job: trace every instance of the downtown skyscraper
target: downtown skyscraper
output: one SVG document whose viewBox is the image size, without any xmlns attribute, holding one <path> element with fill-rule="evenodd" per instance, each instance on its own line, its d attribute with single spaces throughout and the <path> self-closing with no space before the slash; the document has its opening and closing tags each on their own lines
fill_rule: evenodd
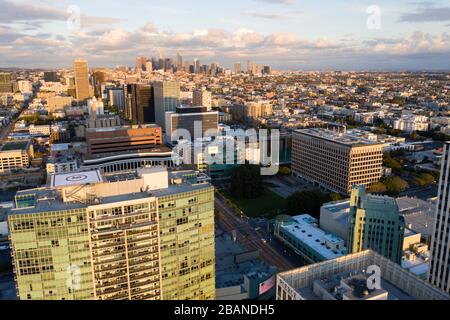
<svg viewBox="0 0 450 320">
<path fill-rule="evenodd" d="M 75 60 L 73 65 L 75 76 L 76 99 L 79 101 L 82 101 L 90 98 L 89 75 L 89 71 L 88 64 L 86 60 Z"/>
<path fill-rule="evenodd" d="M 439 185 L 438 192 L 438 199 L 436 209 L 430 255 L 431 261 L 429 276 L 429 282 L 447 292 L 450 292 L 450 243 L 449 239 L 450 233 L 450 142 L 446 142 L 444 145 L 443 152 Z"/>
</svg>

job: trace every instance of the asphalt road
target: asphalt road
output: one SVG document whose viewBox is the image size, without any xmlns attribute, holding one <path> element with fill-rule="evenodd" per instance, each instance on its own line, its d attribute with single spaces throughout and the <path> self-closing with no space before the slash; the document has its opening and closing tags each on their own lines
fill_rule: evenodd
<svg viewBox="0 0 450 320">
<path fill-rule="evenodd" d="M 415 197 L 419 198 L 423 200 L 427 200 L 430 198 L 437 197 L 438 193 L 438 183 L 433 185 L 422 188 L 411 188 L 400 194 L 400 196 L 404 196 Z"/>
<path fill-rule="evenodd" d="M 273 266 L 277 267 L 280 271 L 292 269 L 298 267 L 288 259 L 279 251 L 271 245 L 267 239 L 263 240 L 260 235 L 247 221 L 247 219 L 241 219 L 240 214 L 227 206 L 220 195 L 216 195 L 215 201 L 216 219 L 220 227 L 225 231 L 231 234 L 235 229 L 236 233 L 237 242 L 245 248 L 249 250 L 259 250 L 261 259 Z"/>
</svg>

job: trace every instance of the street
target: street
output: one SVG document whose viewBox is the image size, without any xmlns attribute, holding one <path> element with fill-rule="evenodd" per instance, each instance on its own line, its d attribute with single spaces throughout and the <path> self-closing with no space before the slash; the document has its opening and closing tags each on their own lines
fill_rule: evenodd
<svg viewBox="0 0 450 320">
<path fill-rule="evenodd" d="M 215 205 L 217 221 L 222 229 L 231 234 L 235 230 L 237 242 L 247 249 L 250 250 L 259 250 L 261 259 L 271 265 L 277 267 L 280 271 L 292 269 L 299 266 L 295 264 L 288 259 L 278 250 L 273 247 L 269 239 L 263 238 L 261 236 L 246 220 L 239 217 L 240 215 L 226 205 L 221 195 L 217 194 L 215 200 Z"/>
</svg>

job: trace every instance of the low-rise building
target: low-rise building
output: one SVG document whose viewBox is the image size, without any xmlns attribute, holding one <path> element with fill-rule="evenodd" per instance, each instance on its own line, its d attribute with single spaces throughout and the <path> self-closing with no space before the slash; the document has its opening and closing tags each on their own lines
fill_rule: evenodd
<svg viewBox="0 0 450 320">
<path fill-rule="evenodd" d="M 31 140 L 21 140 L 19 141 L 12 141 L 8 142 L 2 146 L 0 146 L 0 173 L 7 173 L 14 169 L 21 169 L 29 167 L 32 159 L 34 158 L 34 152 L 33 145 Z"/>
<path fill-rule="evenodd" d="M 309 215 L 305 214 L 292 217 L 286 216 L 280 216 L 276 219 L 274 231 L 275 237 L 289 247 L 296 253 L 300 255 L 303 259 L 309 263 L 314 263 L 332 259 L 347 254 L 347 249 L 345 245 L 345 241 L 334 234 L 328 233 L 320 229 L 317 220 Z"/>
</svg>

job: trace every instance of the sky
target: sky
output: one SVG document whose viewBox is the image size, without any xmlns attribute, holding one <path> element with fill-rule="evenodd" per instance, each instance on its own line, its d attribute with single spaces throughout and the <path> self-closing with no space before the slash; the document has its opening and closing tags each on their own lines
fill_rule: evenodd
<svg viewBox="0 0 450 320">
<path fill-rule="evenodd" d="M 101 0 L 0 0 L 0 67 L 39 68 L 59 68 L 70 67 L 74 59 L 81 58 L 88 60 L 90 66 L 97 67 L 101 66 L 134 65 L 136 56 L 156 57 L 160 55 L 174 58 L 179 51 L 186 62 L 198 58 L 202 64 L 218 63 L 229 68 L 236 62 L 241 62 L 245 67 L 247 60 L 282 70 L 450 70 L 450 0 L 423 1 L 347 0 L 233 0 L 220 1 L 208 0 L 131 0 L 123 1 Z"/>
</svg>

